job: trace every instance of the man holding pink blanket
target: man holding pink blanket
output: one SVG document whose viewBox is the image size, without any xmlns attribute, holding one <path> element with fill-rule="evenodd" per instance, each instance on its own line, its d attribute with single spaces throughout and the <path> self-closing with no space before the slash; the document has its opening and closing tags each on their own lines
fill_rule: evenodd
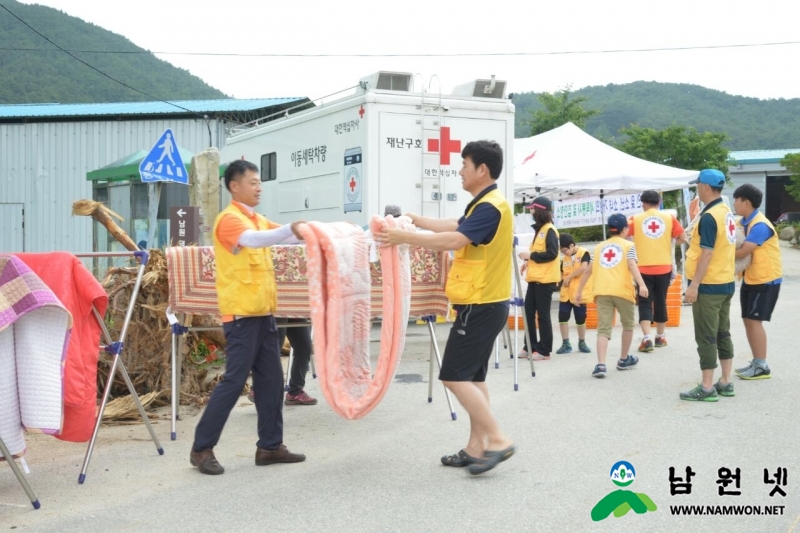
<svg viewBox="0 0 800 533">
<path fill-rule="evenodd" d="M 420 233 L 394 228 L 385 228 L 383 232 L 375 235 L 375 240 L 383 245 L 410 244 L 436 250 L 455 250 L 455 258 L 447 280 L 446 293 L 457 313 L 457 318 L 449 334 L 439 378 L 455 395 L 470 416 L 470 436 L 466 446 L 455 454 L 442 457 L 441 461 L 445 466 L 466 467 L 474 475 L 486 472 L 515 454 L 515 445 L 501 430 L 490 409 L 488 389 L 485 382 L 489 359 L 496 339 L 507 321 L 512 268 L 513 222 L 512 210 L 495 183 L 503 167 L 503 151 L 497 143 L 490 141 L 469 142 L 462 151 L 463 165 L 461 170 L 462 188 L 474 196 L 461 219 L 435 219 L 411 214 L 407 215 L 416 227 L 434 232 Z"/>
</svg>

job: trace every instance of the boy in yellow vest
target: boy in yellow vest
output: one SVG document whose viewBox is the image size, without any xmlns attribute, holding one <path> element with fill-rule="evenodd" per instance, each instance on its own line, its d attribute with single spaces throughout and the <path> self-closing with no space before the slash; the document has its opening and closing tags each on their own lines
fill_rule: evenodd
<svg viewBox="0 0 800 533">
<path fill-rule="evenodd" d="M 736 375 L 742 379 L 750 380 L 771 378 L 771 372 L 766 362 L 767 352 L 767 338 L 763 322 L 769 321 L 779 296 L 782 279 L 782 264 L 777 232 L 771 223 L 759 210 L 763 196 L 761 191 L 752 184 L 744 184 L 733 192 L 735 212 L 742 217 L 739 223 L 744 229 L 746 237 L 745 242 L 735 253 L 736 259 L 741 259 L 752 253 L 752 263 L 745 269 L 740 291 L 741 313 L 753 358 L 748 366 L 735 370 Z"/>
<path fill-rule="evenodd" d="M 457 312 L 457 317 L 451 329 L 445 349 L 439 379 L 452 391 L 469 415 L 470 431 L 467 445 L 454 454 L 443 456 L 440 461 L 446 466 L 468 467 L 469 473 L 475 475 L 486 472 L 515 454 L 515 445 L 501 430 L 490 409 L 488 389 L 485 382 L 489 360 L 497 337 L 507 322 L 512 269 L 513 227 L 513 212 L 495 183 L 503 167 L 503 151 L 497 143 L 489 141 L 469 142 L 462 151 L 463 165 L 461 170 L 462 188 L 474 196 L 461 219 L 436 219 L 412 214 L 408 215 L 417 227 L 434 233 L 420 233 L 391 228 L 373 236 L 376 241 L 385 245 L 411 244 L 435 250 L 455 250 L 455 258 L 447 280 L 446 293 Z"/>
<path fill-rule="evenodd" d="M 684 229 L 674 216 L 659 210 L 661 195 L 655 190 L 643 191 L 640 197 L 643 211 L 630 219 L 629 234 L 635 244 L 638 258 L 638 267 L 649 293 L 648 298 L 639 294 L 637 299 L 639 314 L 639 320 L 643 336 L 638 352 L 653 352 L 654 348 L 668 346 L 665 334 L 666 323 L 668 319 L 666 299 L 671 281 L 673 268 L 674 249 L 673 238 L 680 242 L 686 242 Z M 657 332 L 655 339 L 651 338 L 651 322 L 656 322 Z"/>
<path fill-rule="evenodd" d="M 225 375 L 215 387 L 196 429 L 189 461 L 204 474 L 217 475 L 225 473 L 213 452 L 229 415 L 240 396 L 248 376 L 252 370 L 259 435 L 255 457 L 256 466 L 305 461 L 305 455 L 290 452 L 283 443 L 283 374 L 276 322 L 277 291 L 270 246 L 283 243 L 297 243 L 301 237 L 297 232 L 298 221 L 289 226 L 281 226 L 272 223 L 254 211 L 260 200 L 261 182 L 257 166 L 245 160 L 235 160 L 227 167 L 224 177 L 225 185 L 232 195 L 232 203 L 217 216 L 213 229 L 216 269 L 216 286 L 226 342 Z"/>
<path fill-rule="evenodd" d="M 576 303 L 576 297 L 580 283 L 581 276 L 590 269 L 591 257 L 589 252 L 582 247 L 577 246 L 571 234 L 563 233 L 559 235 L 560 249 L 562 254 L 561 265 L 561 273 L 562 277 L 558 317 L 560 331 L 562 338 L 562 345 L 555 353 L 560 354 L 572 353 L 572 346 L 569 339 L 569 323 L 570 315 L 574 313 L 578 336 L 578 350 L 583 353 L 592 353 L 585 341 L 587 308 L 585 303 Z"/>
<path fill-rule="evenodd" d="M 735 289 L 735 249 L 736 227 L 733 215 L 720 196 L 725 183 L 725 175 L 717 169 L 703 169 L 691 184 L 696 184 L 698 198 L 705 206 L 700 214 L 700 218 L 692 230 L 690 244 L 686 257 L 685 269 L 688 285 L 684 295 L 684 301 L 692 305 L 694 328 L 702 375 L 702 383 L 690 390 L 678 394 L 681 400 L 716 402 L 720 396 L 734 396 L 733 385 L 729 382 L 734 351 L 730 333 L 730 305 Z M 717 383 L 713 382 L 714 372 L 719 358 L 722 374 Z"/>
<path fill-rule="evenodd" d="M 621 356 L 616 366 L 618 370 L 626 370 L 635 366 L 638 362 L 638 356 L 628 354 L 632 342 L 635 325 L 634 311 L 636 299 L 636 291 L 634 281 L 638 284 L 640 294 L 648 297 L 648 290 L 637 267 L 637 257 L 635 244 L 627 240 L 628 222 L 624 214 L 616 213 L 609 217 L 607 225 L 611 237 L 597 245 L 591 270 L 583 274 L 575 299 L 577 303 L 582 303 L 582 294 L 590 277 L 598 316 L 597 345 L 598 362 L 591 376 L 598 378 L 606 378 L 606 355 L 611 335 L 614 312 L 619 312 L 623 328 L 621 343 Z"/>
</svg>

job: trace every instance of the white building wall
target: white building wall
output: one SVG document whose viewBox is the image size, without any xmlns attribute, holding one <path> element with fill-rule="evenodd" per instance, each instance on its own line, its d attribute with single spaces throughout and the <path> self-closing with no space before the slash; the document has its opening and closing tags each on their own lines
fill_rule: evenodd
<svg viewBox="0 0 800 533">
<path fill-rule="evenodd" d="M 75 253 L 92 251 L 92 220 L 87 217 L 75 217 L 71 215 L 72 203 L 78 199 L 92 199 L 92 183 L 86 180 L 86 174 L 142 149 L 149 150 L 167 127 L 172 128 L 179 146 L 195 153 L 209 147 L 209 126 L 213 145 L 222 148 L 225 138 L 224 123 L 210 119 L 208 127 L 203 119 L 169 119 L 159 120 L 145 119 L 130 121 L 57 122 L 16 124 L 0 124 L 0 204 L 24 204 L 24 250 L 6 250 L 32 252 L 67 251 Z M 13 227 L 13 221 L 6 221 L 5 226 Z"/>
</svg>

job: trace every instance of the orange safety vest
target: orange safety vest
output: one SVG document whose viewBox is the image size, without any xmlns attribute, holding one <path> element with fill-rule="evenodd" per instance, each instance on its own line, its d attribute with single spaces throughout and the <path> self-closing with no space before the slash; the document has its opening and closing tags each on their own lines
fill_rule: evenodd
<svg viewBox="0 0 800 533">
<path fill-rule="evenodd" d="M 556 283 L 561 280 L 560 265 L 557 257 L 553 260 L 546 263 L 537 263 L 529 259 L 528 262 L 526 276 L 526 282 L 551 283 Z M 553 223 L 547 223 L 539 229 L 532 242 L 530 248 L 531 253 L 546 251 L 546 238 L 547 234 L 551 228 L 556 232 L 556 239 L 560 236 Z"/>
<path fill-rule="evenodd" d="M 598 296 L 615 296 L 623 298 L 632 302 L 636 302 L 633 278 L 628 267 L 627 257 L 633 243 L 618 236 L 612 236 L 611 238 L 598 244 L 595 250 L 591 279 L 593 290 L 594 302 Z"/>
<path fill-rule="evenodd" d="M 639 266 L 657 266 L 672 265 L 673 261 L 672 222 L 672 216 L 655 208 L 652 208 L 633 217 L 634 232 L 633 239 L 636 249 Z"/>
<path fill-rule="evenodd" d="M 730 209 L 724 202 L 720 202 L 704 212 L 713 216 L 717 226 L 717 233 L 712 256 L 705 277 L 701 280 L 702 284 L 718 285 L 733 282 L 735 278 L 735 253 L 736 225 Z M 685 272 L 688 280 L 693 279 L 701 252 L 699 231 L 700 221 L 693 226 L 691 241 L 686 256 Z"/>
<path fill-rule="evenodd" d="M 768 283 L 776 280 L 782 277 L 782 266 L 778 235 L 772 223 L 759 211 L 748 225 L 748 229 L 753 227 L 756 223 L 764 223 L 768 225 L 773 232 L 772 236 L 760 246 L 757 246 L 752 252 L 752 260 L 750 265 L 744 272 L 744 281 L 749 285 L 754 285 Z"/>
<path fill-rule="evenodd" d="M 588 251 L 577 245 L 575 252 L 572 256 L 562 256 L 561 264 L 562 274 L 562 280 L 567 276 L 579 268 L 582 264 L 581 259 Z M 575 302 L 578 287 L 579 287 L 581 278 L 578 276 L 571 279 L 568 287 L 562 286 L 560 290 L 560 302 Z M 583 302 L 590 300 L 590 294 L 586 292 L 589 282 L 585 288 L 582 297 Z M 591 268 L 591 263 L 588 267 Z"/>
<path fill-rule="evenodd" d="M 471 207 L 466 215 L 467 219 L 478 204 L 489 203 L 499 210 L 501 217 L 494 237 L 490 243 L 476 246 L 470 243 L 455 252 L 454 260 L 448 275 L 445 292 L 452 304 L 474 304 L 491 303 L 509 300 L 511 292 L 513 240 L 513 217 L 508 203 L 500 191 L 495 189 L 485 195 Z"/>
<path fill-rule="evenodd" d="M 216 273 L 216 285 L 219 308 L 221 315 L 260 316 L 274 313 L 277 308 L 277 291 L 272 258 L 270 248 L 241 248 L 236 254 L 222 246 L 217 237 L 217 227 L 224 216 L 233 215 L 255 230 L 265 230 L 270 228 L 266 218 L 257 214 L 257 225 L 234 205 L 230 205 L 216 217 L 213 232 L 213 242 L 215 251 Z"/>
</svg>

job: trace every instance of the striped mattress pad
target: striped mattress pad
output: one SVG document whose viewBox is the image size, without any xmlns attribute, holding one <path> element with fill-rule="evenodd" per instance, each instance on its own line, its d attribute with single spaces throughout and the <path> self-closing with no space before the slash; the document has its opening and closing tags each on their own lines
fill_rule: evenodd
<svg viewBox="0 0 800 533">
<path fill-rule="evenodd" d="M 214 247 L 183 246 L 166 248 L 169 289 L 169 304 L 173 312 L 201 315 L 219 315 L 215 279 Z M 410 316 L 415 317 L 434 315 L 446 316 L 449 301 L 445 295 L 445 285 L 450 262 L 450 254 L 412 246 L 409 250 L 411 265 L 411 293 Z M 306 262 L 306 251 L 303 245 L 280 245 L 271 247 L 278 292 L 278 311 L 275 315 L 282 318 L 310 318 L 311 311 Z M 381 317 L 383 299 L 380 263 L 371 263 L 371 318 Z"/>
</svg>

